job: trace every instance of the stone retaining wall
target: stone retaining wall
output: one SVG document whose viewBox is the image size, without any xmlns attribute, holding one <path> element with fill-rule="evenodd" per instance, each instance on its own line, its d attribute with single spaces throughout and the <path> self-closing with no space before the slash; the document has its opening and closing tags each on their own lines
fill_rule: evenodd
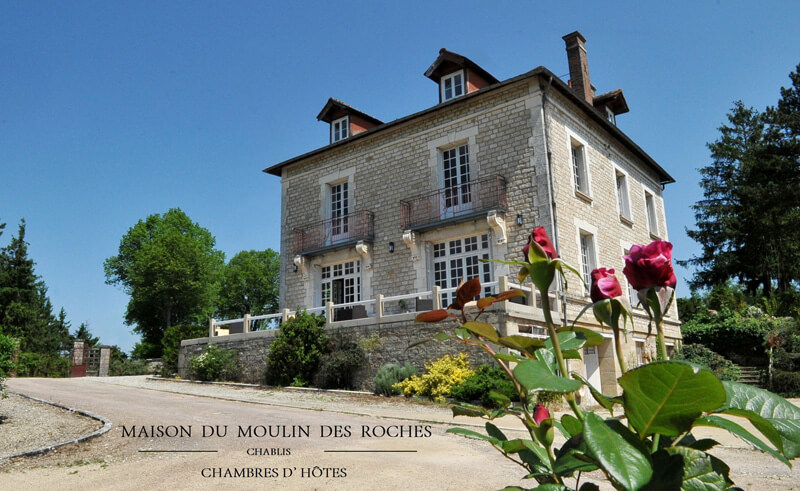
<svg viewBox="0 0 800 491">
<path fill-rule="evenodd" d="M 402 363 L 409 362 L 418 368 L 419 373 L 424 372 L 424 364 L 447 354 L 454 355 L 464 351 L 470 353 L 470 362 L 476 366 L 482 363 L 492 363 L 492 359 L 484 352 L 476 348 L 464 346 L 454 341 L 432 341 L 411 347 L 414 343 L 431 338 L 440 331 L 451 332 L 455 324 L 418 324 L 411 317 L 407 320 L 378 324 L 361 321 L 326 327 L 326 331 L 335 347 L 354 342 L 364 349 L 367 361 L 364 367 L 356 373 L 354 384 L 356 389 L 373 390 L 375 374 L 381 366 L 387 363 Z M 220 348 L 235 349 L 238 353 L 243 382 L 263 384 L 269 347 L 278 331 L 257 331 L 251 333 L 230 335 L 212 338 L 211 343 Z M 209 337 L 182 341 L 178 364 L 179 375 L 184 378 L 192 378 L 188 365 L 189 359 L 202 353 L 208 343 Z M 496 314 L 484 315 L 481 320 L 490 323 L 496 322 Z"/>
</svg>

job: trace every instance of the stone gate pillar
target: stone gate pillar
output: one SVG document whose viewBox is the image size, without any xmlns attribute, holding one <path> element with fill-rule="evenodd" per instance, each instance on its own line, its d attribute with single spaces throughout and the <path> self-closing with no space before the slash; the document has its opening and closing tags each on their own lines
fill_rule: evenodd
<svg viewBox="0 0 800 491">
<path fill-rule="evenodd" d="M 71 377 L 85 377 L 87 373 L 87 369 L 89 356 L 89 346 L 84 340 L 76 339 L 73 344 L 71 370 Z"/>
<path fill-rule="evenodd" d="M 100 358 L 99 363 L 98 376 L 105 377 L 109 375 L 109 369 L 111 357 L 111 346 L 100 346 Z"/>
</svg>

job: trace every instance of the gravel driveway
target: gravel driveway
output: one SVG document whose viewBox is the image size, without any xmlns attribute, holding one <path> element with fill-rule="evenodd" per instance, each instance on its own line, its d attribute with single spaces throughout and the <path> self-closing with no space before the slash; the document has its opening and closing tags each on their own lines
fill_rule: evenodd
<svg viewBox="0 0 800 491">
<path fill-rule="evenodd" d="M 519 480 L 521 470 L 485 444 L 444 433 L 451 425 L 477 424 L 478 420 L 460 417 L 454 420 L 448 407 L 365 395 L 310 391 L 260 389 L 148 380 L 145 376 L 71 379 L 9 379 L 10 389 L 106 416 L 115 426 L 103 436 L 36 457 L 0 461 L 0 489 L 148 489 L 152 488 L 293 489 L 498 489 L 508 485 L 533 486 L 532 482 Z M 724 435 L 714 435 L 725 445 L 715 453 L 731 465 L 736 483 L 748 490 L 800 489 L 800 473 Z M 37 430 L 25 438 L 6 441 L 5 425 L 0 425 L 0 445 L 14 448 L 95 429 L 100 423 L 13 397 L 0 402 L 0 414 L 10 411 L 13 420 L 22 414 L 37 418 Z M 237 427 L 309 428 L 309 435 L 235 435 Z M 421 435 L 393 437 L 362 433 L 364 426 L 373 433 L 389 428 L 423 428 Z M 157 425 L 192 428 L 191 436 L 156 436 Z M 225 437 L 203 437 L 199 434 L 203 427 L 229 426 Z M 507 419 L 499 424 L 513 434 L 517 422 Z M 130 436 L 130 428 L 146 431 L 137 437 Z M 262 476 L 247 478 L 244 473 L 258 471 Z M 225 472 L 235 474 L 239 468 L 242 477 L 225 477 Z M 338 426 L 339 436 L 332 434 Z"/>
</svg>

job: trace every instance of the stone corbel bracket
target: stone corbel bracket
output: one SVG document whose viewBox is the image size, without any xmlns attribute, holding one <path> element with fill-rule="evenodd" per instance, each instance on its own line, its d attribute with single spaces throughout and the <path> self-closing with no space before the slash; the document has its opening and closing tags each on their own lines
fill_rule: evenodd
<svg viewBox="0 0 800 491">
<path fill-rule="evenodd" d="M 363 258 L 362 262 L 364 270 L 372 270 L 372 261 L 371 252 L 368 245 L 365 241 L 361 240 L 356 243 L 355 248 L 356 252 Z"/>
<path fill-rule="evenodd" d="M 411 261 L 415 262 L 420 260 L 419 248 L 419 244 L 417 242 L 417 235 L 414 231 L 410 230 L 405 230 L 402 237 L 404 242 L 409 248 L 411 252 Z"/>
<path fill-rule="evenodd" d="M 497 244 L 506 244 L 508 239 L 507 236 L 507 227 L 503 215 L 495 211 L 490 211 L 487 215 L 487 221 L 489 225 L 494 232 Z"/>
<path fill-rule="evenodd" d="M 304 281 L 308 281 L 310 277 L 309 274 L 309 263 L 306 257 L 301 255 L 295 255 L 293 259 L 293 263 L 298 269 L 301 273 Z"/>
</svg>

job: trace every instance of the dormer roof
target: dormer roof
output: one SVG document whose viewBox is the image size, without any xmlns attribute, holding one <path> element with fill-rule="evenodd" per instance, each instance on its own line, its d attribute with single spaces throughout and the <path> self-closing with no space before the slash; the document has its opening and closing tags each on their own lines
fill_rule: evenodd
<svg viewBox="0 0 800 491">
<path fill-rule="evenodd" d="M 375 126 L 383 124 L 382 121 L 359 110 L 339 100 L 330 97 L 327 102 L 317 117 L 317 120 L 329 123 L 337 119 L 350 115 L 358 116 L 367 122 Z"/>
<path fill-rule="evenodd" d="M 441 48 L 438 56 L 431 66 L 427 69 L 424 75 L 438 84 L 442 77 L 461 69 L 469 69 L 484 80 L 489 86 L 499 82 L 496 78 L 478 65 L 462 55 L 449 51 L 445 48 Z"/>
<path fill-rule="evenodd" d="M 607 107 L 616 115 L 630 112 L 626 101 L 621 89 L 616 89 L 616 90 L 608 92 L 593 98 L 593 104 L 595 108 L 600 109 L 603 107 Z"/>
</svg>

